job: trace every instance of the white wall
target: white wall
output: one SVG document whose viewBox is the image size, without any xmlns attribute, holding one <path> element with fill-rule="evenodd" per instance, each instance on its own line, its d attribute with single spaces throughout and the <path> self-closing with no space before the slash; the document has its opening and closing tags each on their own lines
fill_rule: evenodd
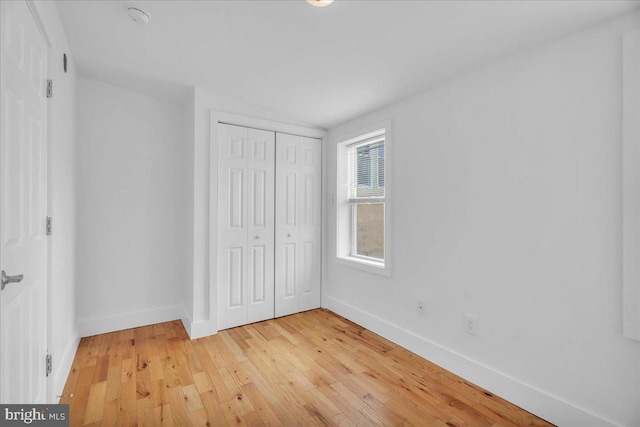
<svg viewBox="0 0 640 427">
<path fill-rule="evenodd" d="M 226 97 L 215 94 L 205 89 L 195 88 L 191 97 L 194 105 L 193 116 L 194 129 L 193 152 L 193 186 L 192 190 L 193 202 L 190 206 L 193 223 L 192 278 L 193 288 L 190 301 L 185 304 L 187 315 L 185 322 L 192 338 L 203 336 L 217 332 L 217 319 L 215 315 L 211 316 L 209 307 L 217 307 L 216 293 L 211 294 L 209 290 L 210 284 L 209 280 L 210 274 L 215 278 L 215 272 L 210 272 L 209 265 L 209 208 L 210 152 L 209 148 L 210 138 L 210 111 L 214 110 L 313 128 L 306 123 L 292 120 L 288 117 Z"/>
<path fill-rule="evenodd" d="M 185 117 L 181 105 L 160 100 L 81 76 L 78 80 L 78 185 L 77 244 L 78 315 L 80 332 L 84 336 L 179 318 L 183 316 L 182 297 L 185 281 L 189 281 L 188 218 L 189 164 Z"/>
<path fill-rule="evenodd" d="M 552 422 L 565 426 L 618 424 L 628 426 L 640 426 L 640 343 L 622 337 L 621 276 L 621 124 L 622 86 L 621 45 L 622 33 L 640 25 L 638 13 L 607 23 L 467 75 L 423 93 L 330 130 L 328 164 L 329 194 L 336 189 L 335 145 L 342 134 L 391 117 L 395 159 L 389 169 L 393 177 L 393 277 L 389 278 L 351 269 L 335 262 L 335 212 L 329 208 L 329 254 L 323 286 L 323 305 L 378 332 Z M 479 334 L 476 338 L 463 332 L 463 313 L 477 314 Z M 416 315 L 417 300 L 425 300 L 427 315 Z"/>
<path fill-rule="evenodd" d="M 54 2 L 34 2 L 50 44 L 48 77 L 54 81 L 55 95 L 48 103 L 49 125 L 49 168 L 48 172 L 49 190 L 48 212 L 55 220 L 55 233 L 50 237 L 49 256 L 50 267 L 49 304 L 49 331 L 48 348 L 53 360 L 53 381 L 49 383 L 48 402 L 57 401 L 56 395 L 61 393 L 67 378 L 79 339 L 76 326 L 75 299 L 76 282 L 75 277 L 75 192 L 76 188 L 75 171 L 76 164 L 75 101 L 76 74 L 73 55 L 69 48 Z M 62 66 L 62 56 L 64 52 L 68 57 L 68 73 L 64 73 Z"/>
</svg>

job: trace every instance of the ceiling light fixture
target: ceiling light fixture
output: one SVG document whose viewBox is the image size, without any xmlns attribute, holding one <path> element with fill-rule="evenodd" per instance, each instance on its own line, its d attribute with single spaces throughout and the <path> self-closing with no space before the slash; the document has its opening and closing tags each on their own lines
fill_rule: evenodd
<svg viewBox="0 0 640 427">
<path fill-rule="evenodd" d="M 306 0 L 308 3 L 316 7 L 325 7 L 330 5 L 333 1 L 334 0 Z"/>
<path fill-rule="evenodd" d="M 128 10 L 128 14 L 131 19 L 135 22 L 141 25 L 145 25 L 149 23 L 150 21 L 150 17 L 147 13 L 140 9 L 133 7 L 129 7 Z"/>
</svg>

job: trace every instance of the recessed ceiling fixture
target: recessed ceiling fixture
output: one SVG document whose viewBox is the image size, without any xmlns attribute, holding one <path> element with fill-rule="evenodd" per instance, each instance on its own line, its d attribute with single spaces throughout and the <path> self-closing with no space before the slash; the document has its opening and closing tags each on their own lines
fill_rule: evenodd
<svg viewBox="0 0 640 427">
<path fill-rule="evenodd" d="M 133 7 L 129 7 L 128 10 L 128 14 L 131 19 L 135 22 L 141 25 L 145 25 L 149 23 L 150 21 L 150 17 L 147 13 L 140 9 Z"/>
<path fill-rule="evenodd" d="M 325 7 L 329 5 L 334 1 L 332 0 L 306 0 L 308 3 L 314 6 L 319 7 Z"/>
</svg>

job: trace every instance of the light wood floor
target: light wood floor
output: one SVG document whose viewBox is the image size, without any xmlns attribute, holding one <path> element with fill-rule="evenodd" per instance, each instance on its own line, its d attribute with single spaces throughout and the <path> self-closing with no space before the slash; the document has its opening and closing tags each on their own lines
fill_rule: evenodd
<svg viewBox="0 0 640 427">
<path fill-rule="evenodd" d="M 325 310 L 314 310 L 308 312 L 228 330 L 203 339 L 190 340 L 180 322 L 176 321 L 85 338 L 81 340 L 64 393 L 73 393 L 74 397 L 61 399 L 59 403 L 70 403 L 70 425 L 134 426 L 168 425 L 251 426 L 273 425 L 292 426 L 330 425 L 361 426 L 377 425 L 454 426 L 549 426 L 546 422 L 453 374 L 345 319 Z"/>
</svg>

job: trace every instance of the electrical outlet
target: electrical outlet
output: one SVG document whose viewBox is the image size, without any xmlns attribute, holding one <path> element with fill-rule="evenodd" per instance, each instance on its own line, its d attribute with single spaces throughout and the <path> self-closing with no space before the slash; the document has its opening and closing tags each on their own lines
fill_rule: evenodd
<svg viewBox="0 0 640 427">
<path fill-rule="evenodd" d="M 422 301 L 418 301 L 417 308 L 417 313 L 420 315 L 424 316 L 426 312 L 425 309 L 425 303 Z"/>
<path fill-rule="evenodd" d="M 478 334 L 478 324 L 477 317 L 474 315 L 469 314 L 465 314 L 464 319 L 465 323 L 464 324 L 465 332 L 469 334 L 477 336 Z"/>
</svg>

